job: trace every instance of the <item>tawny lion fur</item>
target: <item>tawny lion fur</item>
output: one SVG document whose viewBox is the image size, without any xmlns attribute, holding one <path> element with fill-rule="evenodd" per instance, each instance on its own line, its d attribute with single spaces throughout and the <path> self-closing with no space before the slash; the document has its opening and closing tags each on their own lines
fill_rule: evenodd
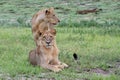
<svg viewBox="0 0 120 80">
<path fill-rule="evenodd" d="M 64 63 L 61 63 L 58 58 L 59 51 L 56 44 L 56 38 L 55 40 L 56 31 L 54 28 L 53 30 L 49 30 L 42 32 L 38 33 L 40 34 L 38 39 L 39 41 L 39 46 L 35 47 L 37 48 L 29 52 L 29 60 L 32 65 L 37 65 L 47 69 L 51 70 L 55 72 L 57 72 L 61 71 L 64 67 L 68 67 L 68 65 Z"/>
<path fill-rule="evenodd" d="M 37 45 L 38 36 L 37 38 L 38 34 L 39 36 L 38 31 L 48 30 L 49 29 L 54 29 L 54 25 L 55 25 L 59 22 L 61 21 L 56 17 L 56 16 L 54 12 L 54 8 L 50 8 L 48 9 L 38 11 L 35 15 L 34 13 L 34 17 L 33 15 L 31 22 L 32 26 L 32 30 L 34 38 L 34 40 L 36 43 Z"/>
</svg>

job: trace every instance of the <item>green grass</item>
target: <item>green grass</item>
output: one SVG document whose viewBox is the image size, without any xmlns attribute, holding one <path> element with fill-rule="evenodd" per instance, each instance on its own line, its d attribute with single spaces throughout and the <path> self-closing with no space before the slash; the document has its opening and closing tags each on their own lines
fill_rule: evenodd
<svg viewBox="0 0 120 80">
<path fill-rule="evenodd" d="M 115 26 L 120 26 L 119 19 L 120 21 L 120 9 L 119 11 L 120 5 L 119 7 L 120 2 L 117 0 L 106 0 L 108 1 L 100 0 L 74 0 L 76 1 L 71 0 L 67 1 L 68 0 L 50 0 L 49 2 L 46 0 L 34 0 L 36 1 L 30 0 L 1 0 L 0 3 L 0 17 L 1 17 L 0 21 L 0 25 L 3 26 L 9 25 L 10 26 L 21 26 L 21 27 L 25 26 L 30 27 L 30 21 L 32 17 L 38 10 L 50 7 L 54 7 L 57 14 L 61 21 L 61 23 L 57 26 L 65 26 L 65 25 L 70 27 L 74 26 L 76 27 L 83 26 L 87 26 L 87 27 L 91 26 L 95 26 L 99 27 L 104 26 L 112 26 L 117 25 Z M 102 9 L 102 11 L 98 12 L 98 14 L 93 13 L 91 14 L 82 15 L 76 14 L 76 11 L 79 10 L 89 9 L 93 9 L 94 8 Z"/>
<path fill-rule="evenodd" d="M 30 0 L 1 0 L 0 3 L 0 80 L 6 80 L 10 79 L 19 80 L 23 79 L 42 80 L 46 79 L 47 80 L 52 80 L 50 79 L 57 80 L 119 80 L 120 78 L 120 36 L 120 22 L 119 24 L 120 18 L 120 9 L 120 1 L 118 0 L 68 0 L 48 0 L 35 0 L 36 1 Z M 31 30 L 30 20 L 31 20 L 33 14 L 37 12 L 39 10 L 48 7 L 54 7 L 57 15 L 61 21 L 56 27 L 57 31 L 57 37 L 56 37 L 58 47 L 60 50 L 60 54 L 59 56 L 60 60 L 68 64 L 70 67 L 58 73 L 55 73 L 40 67 L 35 67 L 31 65 L 28 61 L 28 55 L 29 51 L 36 47 L 33 38 Z M 102 9 L 103 10 L 97 13 L 98 14 L 92 13 L 83 15 L 77 14 L 76 13 L 77 10 L 91 9 L 97 7 L 98 9 Z M 90 71 L 97 68 L 103 70 L 109 73 L 105 74 L 97 74 L 97 73 Z M 76 64 L 76 62 L 73 58 L 73 53 L 79 54 L 78 55 L 78 60 Z"/>
<path fill-rule="evenodd" d="M 90 28 L 65 28 L 67 27 L 62 28 L 58 27 L 57 30 L 57 43 L 60 50 L 60 60 L 66 63 L 70 66 L 68 69 L 65 69 L 59 73 L 57 73 L 57 74 L 48 70 L 43 69 L 39 67 L 34 67 L 28 63 L 28 54 L 31 49 L 35 48 L 35 43 L 34 43 L 32 35 L 31 30 L 30 28 L 22 28 L 18 27 L 8 28 L 9 27 L 2 28 L 1 26 L 0 31 L 0 63 L 0 72 L 5 74 L 9 73 L 12 77 L 19 75 L 24 75 L 30 77 L 33 75 L 37 77 L 44 78 L 54 78 L 57 80 L 64 80 L 62 79 L 71 80 L 76 79 L 105 80 L 118 80 L 119 78 L 120 72 L 119 68 L 116 68 L 115 65 L 120 59 L 119 60 L 120 54 L 119 56 L 120 50 L 119 51 L 120 45 L 119 43 L 120 39 L 120 38 L 116 32 L 120 30 L 120 28 L 118 27 L 111 27 L 107 29 L 101 28 L 92 27 Z M 110 70 L 109 66 L 112 66 L 114 70 L 113 71 L 112 73 L 107 76 L 102 75 L 98 75 L 94 73 L 91 74 L 91 73 L 85 71 L 85 69 L 100 68 L 104 70 Z M 73 58 L 73 53 L 77 53 L 79 58 L 78 62 L 82 64 L 76 64 Z M 115 35 L 110 35 L 113 34 Z"/>
</svg>

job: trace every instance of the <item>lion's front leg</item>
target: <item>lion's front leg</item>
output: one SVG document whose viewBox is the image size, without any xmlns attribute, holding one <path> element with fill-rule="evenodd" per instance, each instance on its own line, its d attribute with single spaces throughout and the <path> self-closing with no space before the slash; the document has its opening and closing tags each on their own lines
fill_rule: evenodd
<svg viewBox="0 0 120 80">
<path fill-rule="evenodd" d="M 67 64 L 63 63 L 59 60 L 57 59 L 55 59 L 50 62 L 51 65 L 55 65 L 62 69 L 65 68 L 69 67 L 68 66 Z"/>
<path fill-rule="evenodd" d="M 53 70 L 51 71 L 58 72 L 62 70 L 59 68 L 57 67 L 59 66 L 47 64 L 41 64 L 40 66 L 46 69 Z"/>
<path fill-rule="evenodd" d="M 60 62 L 62 63 L 59 65 L 61 65 L 65 68 L 67 68 L 69 66 L 65 63 Z"/>
<path fill-rule="evenodd" d="M 69 66 L 67 64 L 62 62 L 58 60 L 58 62 L 61 68 L 67 68 Z"/>
<path fill-rule="evenodd" d="M 41 62 L 39 63 L 41 67 L 45 68 L 46 69 L 53 70 L 51 71 L 57 72 L 61 71 L 61 67 L 60 69 L 57 65 L 48 64 L 51 62 L 49 60 L 45 59 L 42 57 L 41 60 Z"/>
<path fill-rule="evenodd" d="M 58 55 L 59 51 L 57 47 L 56 48 L 54 53 L 53 54 L 55 55 L 52 55 L 52 60 L 50 62 L 51 65 L 56 65 L 60 68 L 62 69 L 66 67 L 68 67 L 68 65 L 64 63 L 63 63 L 58 59 Z"/>
</svg>

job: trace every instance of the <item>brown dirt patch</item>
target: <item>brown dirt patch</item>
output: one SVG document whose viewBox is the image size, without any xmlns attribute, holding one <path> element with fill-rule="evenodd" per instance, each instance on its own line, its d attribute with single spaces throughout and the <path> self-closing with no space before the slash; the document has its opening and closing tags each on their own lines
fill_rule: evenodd
<svg viewBox="0 0 120 80">
<path fill-rule="evenodd" d="M 110 73 L 111 72 L 98 68 L 93 68 L 95 69 L 90 69 L 90 72 L 100 74 L 105 75 L 109 75 Z"/>
</svg>

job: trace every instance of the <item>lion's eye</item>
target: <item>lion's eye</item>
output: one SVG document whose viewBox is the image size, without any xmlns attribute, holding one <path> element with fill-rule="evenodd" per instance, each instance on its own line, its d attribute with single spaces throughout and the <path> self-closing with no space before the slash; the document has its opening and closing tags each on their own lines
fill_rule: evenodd
<svg viewBox="0 0 120 80">
<path fill-rule="evenodd" d="M 40 32 L 39 35 L 40 36 L 43 34 Z"/>
<path fill-rule="evenodd" d="M 42 37 L 45 39 L 45 36 Z"/>
</svg>

